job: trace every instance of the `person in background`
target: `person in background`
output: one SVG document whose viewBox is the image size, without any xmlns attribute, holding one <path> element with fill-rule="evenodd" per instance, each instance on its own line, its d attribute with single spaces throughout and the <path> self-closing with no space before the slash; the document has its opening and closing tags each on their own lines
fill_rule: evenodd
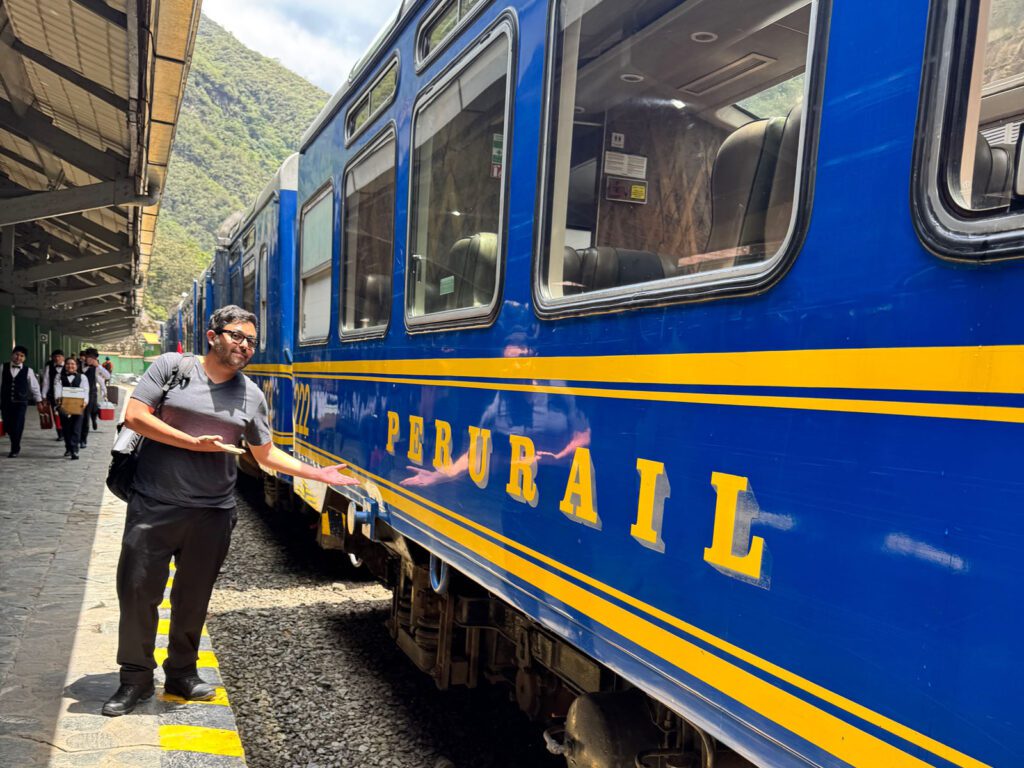
<svg viewBox="0 0 1024 768">
<path fill-rule="evenodd" d="M 82 372 L 87 381 L 85 385 L 89 394 L 89 399 L 83 417 L 81 430 L 80 443 L 81 448 L 87 447 L 90 428 L 90 423 L 94 424 L 92 428 L 97 429 L 95 420 L 98 413 L 98 377 L 96 372 L 98 367 L 97 363 L 98 353 L 93 347 L 82 351 Z"/>
<path fill-rule="evenodd" d="M 24 428 L 26 408 L 29 403 L 38 403 L 41 399 L 38 382 L 35 374 L 26 363 L 28 350 L 25 346 L 18 345 L 13 348 L 9 363 L 4 364 L 0 378 L 0 412 L 5 430 L 12 442 L 8 458 L 13 458 L 19 456 Z"/>
<path fill-rule="evenodd" d="M 165 670 L 164 692 L 190 700 L 211 700 L 217 689 L 198 675 L 197 662 L 200 638 L 215 580 L 226 555 L 236 518 L 235 486 L 237 444 L 244 438 L 257 461 L 268 469 L 337 486 L 359 483 L 339 472 L 345 465 L 313 468 L 272 445 L 266 400 L 260 388 L 241 373 L 251 359 L 257 345 L 255 314 L 233 304 L 211 314 L 206 335 L 208 352 L 193 368 L 187 386 L 173 388 L 164 395 L 163 386 L 183 357 L 177 353 L 163 353 L 143 375 L 126 407 L 125 425 L 145 438 L 141 447 L 128 508 L 117 575 L 120 617 L 117 661 L 120 667 L 120 686 L 102 708 L 104 716 L 118 716 L 132 712 L 138 703 L 153 696 L 154 649 L 160 606 L 172 556 L 177 567 L 170 596 L 171 614 Z"/>
<path fill-rule="evenodd" d="M 113 374 L 113 364 L 108 355 L 102 364 L 102 366 L 109 374 Z"/>
<path fill-rule="evenodd" d="M 72 415 L 61 409 L 60 416 L 63 425 L 63 433 L 66 450 L 64 456 L 74 460 L 78 460 L 79 441 L 81 426 L 85 418 L 85 414 Z M 76 358 L 69 358 L 55 383 L 56 399 L 59 405 L 63 397 L 63 390 L 68 387 L 82 387 L 86 380 L 84 376 L 78 369 Z"/>
<path fill-rule="evenodd" d="M 41 386 L 42 400 L 46 401 L 49 405 L 57 435 L 57 440 L 63 440 L 62 423 L 57 412 L 55 390 L 58 379 L 64 369 L 65 358 L 61 349 L 55 349 L 51 354 L 51 358 L 44 371 Z"/>
<path fill-rule="evenodd" d="M 104 367 L 98 363 L 98 352 L 91 363 L 95 369 L 97 388 L 97 404 L 91 416 L 93 430 L 98 430 L 98 417 L 100 404 L 107 401 L 107 386 L 111 376 L 110 372 Z"/>
</svg>

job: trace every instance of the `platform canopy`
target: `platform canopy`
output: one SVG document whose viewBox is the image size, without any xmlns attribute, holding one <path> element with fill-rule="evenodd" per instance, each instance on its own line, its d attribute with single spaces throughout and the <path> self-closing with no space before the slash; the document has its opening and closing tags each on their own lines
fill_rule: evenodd
<svg viewBox="0 0 1024 768">
<path fill-rule="evenodd" d="M 143 282 L 153 244 L 159 204 L 200 17 L 199 0 L 0 0 L 0 306 L 14 307 L 15 316 L 46 319 L 53 326 L 99 342 L 116 340 L 132 333 L 141 310 Z"/>
</svg>

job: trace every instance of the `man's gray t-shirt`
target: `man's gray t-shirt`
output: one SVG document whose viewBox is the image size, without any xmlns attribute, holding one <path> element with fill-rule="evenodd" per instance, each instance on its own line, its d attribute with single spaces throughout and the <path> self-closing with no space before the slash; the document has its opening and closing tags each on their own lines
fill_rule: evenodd
<svg viewBox="0 0 1024 768">
<path fill-rule="evenodd" d="M 251 445 L 263 445 L 271 441 L 265 397 L 260 389 L 241 373 L 220 384 L 211 382 L 198 358 L 188 382 L 169 391 L 158 416 L 169 425 L 192 436 L 220 435 L 226 444 L 238 445 L 242 436 Z M 148 439 L 142 443 L 133 488 L 141 494 L 166 503 L 187 507 L 231 508 L 235 505 L 233 494 L 237 469 L 235 456 L 224 452 L 200 452 L 179 448 Z M 183 356 L 176 353 L 168 353 L 160 356 L 140 379 L 132 397 L 153 408 L 160 404 L 163 385 Z"/>
</svg>

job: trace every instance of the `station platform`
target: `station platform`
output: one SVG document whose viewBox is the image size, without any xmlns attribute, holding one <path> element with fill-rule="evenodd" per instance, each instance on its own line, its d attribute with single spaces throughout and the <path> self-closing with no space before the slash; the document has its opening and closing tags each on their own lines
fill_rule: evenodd
<svg viewBox="0 0 1024 768">
<path fill-rule="evenodd" d="M 127 716 L 110 718 L 100 715 L 102 705 L 118 686 L 116 655 L 118 616 L 115 578 L 126 505 L 107 491 L 104 484 L 116 422 L 101 422 L 77 462 L 63 458 L 64 447 L 53 431 L 41 431 L 31 409 L 19 458 L 7 458 L 8 440 L 0 438 L 0 766 L 15 768 L 240 768 L 246 761 L 211 641 L 204 631 L 199 665 L 201 677 L 220 686 L 213 702 L 190 702 L 162 693 L 162 670 L 157 669 L 157 695 Z M 173 579 L 172 569 L 161 611 L 156 660 L 162 662 L 170 615 L 166 596 Z"/>
</svg>

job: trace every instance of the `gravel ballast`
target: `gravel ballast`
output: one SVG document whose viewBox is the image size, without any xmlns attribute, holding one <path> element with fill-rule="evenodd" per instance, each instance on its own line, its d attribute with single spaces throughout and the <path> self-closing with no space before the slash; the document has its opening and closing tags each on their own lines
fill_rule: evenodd
<svg viewBox="0 0 1024 768">
<path fill-rule="evenodd" d="M 213 596 L 208 625 L 236 718 L 250 768 L 310 768 L 384 766 L 391 768 L 564 768 L 564 759 L 549 755 L 543 747 L 542 726 L 530 722 L 509 699 L 508 688 L 483 685 L 477 689 L 437 690 L 432 680 L 414 667 L 394 643 L 384 625 L 390 608 L 390 593 L 349 566 L 344 554 L 319 550 L 308 527 L 298 518 L 267 510 L 261 503 L 239 495 L 239 517 L 230 552 Z"/>
</svg>

